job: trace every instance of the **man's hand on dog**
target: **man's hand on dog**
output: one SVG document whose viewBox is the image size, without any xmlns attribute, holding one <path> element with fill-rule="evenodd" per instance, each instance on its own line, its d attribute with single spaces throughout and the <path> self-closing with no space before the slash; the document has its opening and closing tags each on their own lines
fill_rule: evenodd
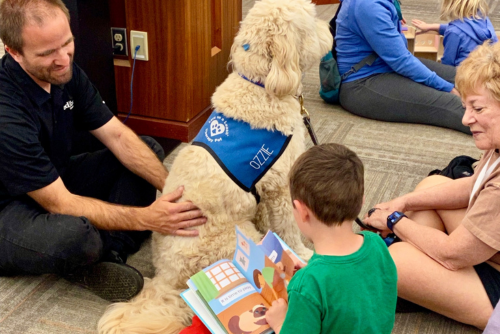
<svg viewBox="0 0 500 334">
<path fill-rule="evenodd" d="M 189 230 L 188 228 L 205 224 L 207 219 L 202 216 L 202 212 L 192 202 L 174 202 L 182 197 L 184 187 L 181 186 L 171 193 L 165 194 L 158 199 L 145 209 L 144 219 L 142 219 L 142 224 L 145 229 L 165 234 L 181 236 L 198 236 L 198 230 Z"/>
</svg>

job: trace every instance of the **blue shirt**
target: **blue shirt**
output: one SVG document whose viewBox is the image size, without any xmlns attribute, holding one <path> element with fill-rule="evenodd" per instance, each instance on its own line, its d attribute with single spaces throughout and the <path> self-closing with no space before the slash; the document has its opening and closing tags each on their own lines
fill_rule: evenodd
<svg viewBox="0 0 500 334">
<path fill-rule="evenodd" d="M 463 21 L 459 19 L 453 21 L 448 24 L 444 24 L 440 25 L 439 33 L 444 36 L 443 42 L 444 48 L 444 53 L 441 62 L 448 65 L 457 66 L 468 57 L 469 53 L 475 49 L 479 45 L 483 44 L 484 41 L 489 40 L 495 43 L 498 39 L 490 20 L 486 17 L 485 19 L 464 19 Z"/>
<path fill-rule="evenodd" d="M 336 46 L 338 67 L 341 74 L 345 73 L 353 66 L 372 53 L 374 52 L 380 57 L 370 66 L 364 66 L 357 72 L 348 77 L 345 82 L 357 80 L 375 74 L 395 72 L 414 81 L 439 90 L 450 92 L 455 86 L 441 78 L 434 72 L 430 70 L 408 51 L 406 39 L 401 31 L 401 26 L 393 0 L 342 0 L 342 6 L 337 19 Z"/>
</svg>

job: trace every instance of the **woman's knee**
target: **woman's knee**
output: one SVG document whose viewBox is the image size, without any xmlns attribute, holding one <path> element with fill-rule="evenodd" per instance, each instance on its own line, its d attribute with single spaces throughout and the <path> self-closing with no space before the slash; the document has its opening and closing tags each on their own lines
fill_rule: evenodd
<svg viewBox="0 0 500 334">
<path fill-rule="evenodd" d="M 436 185 L 452 181 L 453 180 L 449 178 L 441 175 L 433 175 L 425 178 L 415 187 L 415 190 L 426 189 L 424 188 L 429 188 Z"/>
</svg>

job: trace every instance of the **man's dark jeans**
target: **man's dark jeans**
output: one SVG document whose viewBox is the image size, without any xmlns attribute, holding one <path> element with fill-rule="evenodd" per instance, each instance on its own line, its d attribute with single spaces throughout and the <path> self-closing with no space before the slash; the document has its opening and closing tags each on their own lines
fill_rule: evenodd
<svg viewBox="0 0 500 334">
<path fill-rule="evenodd" d="M 76 269 L 102 260 L 125 261 L 128 255 L 138 251 L 143 241 L 149 237 L 151 231 L 102 231 L 93 226 L 87 218 L 49 213 L 26 195 L 10 203 L 0 211 L 0 276 L 24 274 L 34 274 L 55 273 L 63 276 Z M 95 198 L 112 203 L 134 206 L 149 206 L 156 198 L 156 188 L 124 167 L 107 148 L 95 152 L 82 154 L 72 157 L 70 162 L 62 177 L 65 185 L 72 194 Z M 153 139 L 149 137 L 141 138 L 153 150 L 162 162 L 165 156 L 162 147 Z"/>
</svg>

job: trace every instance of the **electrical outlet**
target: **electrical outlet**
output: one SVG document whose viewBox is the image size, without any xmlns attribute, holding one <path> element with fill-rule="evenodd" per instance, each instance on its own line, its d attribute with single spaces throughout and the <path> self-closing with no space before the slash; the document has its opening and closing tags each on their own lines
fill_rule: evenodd
<svg viewBox="0 0 500 334">
<path fill-rule="evenodd" d="M 112 41 L 113 51 L 113 55 L 129 56 L 128 55 L 128 50 L 127 39 L 126 28 L 120 28 L 112 27 L 111 29 Z"/>
<path fill-rule="evenodd" d="M 130 41 L 131 41 L 130 45 L 132 58 L 136 55 L 135 59 L 140 60 L 147 61 L 149 60 L 148 47 L 148 43 L 147 32 L 144 32 L 131 30 L 130 33 Z M 139 49 L 136 54 L 135 50 L 136 46 L 140 45 Z"/>
</svg>

